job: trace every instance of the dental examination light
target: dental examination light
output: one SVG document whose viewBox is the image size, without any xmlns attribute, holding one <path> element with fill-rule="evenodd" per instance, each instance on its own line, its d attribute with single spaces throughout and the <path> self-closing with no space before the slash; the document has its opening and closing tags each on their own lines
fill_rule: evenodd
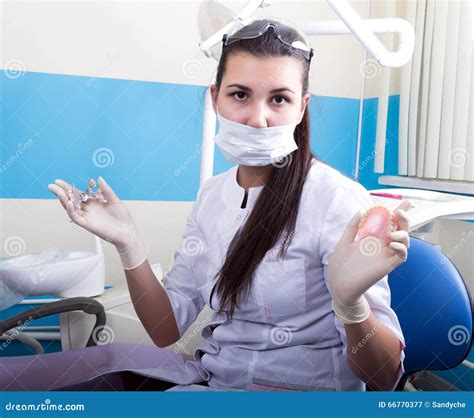
<svg viewBox="0 0 474 418">
<path fill-rule="evenodd" d="M 308 36 L 319 35 L 336 35 L 353 34 L 367 51 L 383 66 L 390 67 L 400 67 L 407 63 L 413 54 L 415 41 L 415 32 L 410 23 L 403 19 L 396 18 L 374 19 L 362 19 L 346 0 L 326 0 L 330 6 L 342 21 L 302 22 L 297 22 L 300 29 Z M 250 18 L 257 10 L 271 5 L 271 0 L 250 0 L 242 10 L 235 17 L 233 12 L 216 2 L 208 1 L 202 3 L 199 15 L 199 26 L 202 42 L 198 45 L 205 55 L 218 60 L 220 54 L 216 53 L 213 47 L 222 42 L 222 36 L 230 29 L 237 19 L 244 20 Z M 395 52 L 388 51 L 374 33 L 397 33 L 399 37 L 399 50 Z M 206 35 L 217 28 L 215 32 L 207 38 Z"/>
</svg>

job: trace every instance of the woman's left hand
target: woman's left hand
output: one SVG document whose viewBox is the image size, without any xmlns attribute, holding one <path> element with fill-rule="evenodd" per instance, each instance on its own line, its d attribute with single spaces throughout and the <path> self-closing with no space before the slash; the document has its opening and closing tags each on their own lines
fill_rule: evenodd
<svg viewBox="0 0 474 418">
<path fill-rule="evenodd" d="M 357 233 L 360 220 L 364 212 L 357 213 L 349 223 L 329 259 L 328 264 L 329 285 L 333 299 L 333 306 L 336 313 L 346 323 L 361 322 L 367 315 L 368 304 L 363 297 L 363 293 L 397 267 L 407 259 L 407 252 L 410 243 L 408 234 L 409 220 L 407 212 L 410 208 L 411 204 L 408 200 L 404 200 L 393 212 L 398 218 L 398 230 L 393 232 L 389 236 L 391 242 L 387 245 L 381 238 L 370 236 L 354 242 Z"/>
</svg>

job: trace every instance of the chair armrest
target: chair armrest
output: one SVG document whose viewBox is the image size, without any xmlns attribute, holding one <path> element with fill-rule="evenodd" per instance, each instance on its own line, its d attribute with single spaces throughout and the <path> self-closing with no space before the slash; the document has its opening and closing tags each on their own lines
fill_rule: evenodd
<svg viewBox="0 0 474 418">
<path fill-rule="evenodd" d="M 86 313 L 96 315 L 96 321 L 86 346 L 88 347 L 97 345 L 93 337 L 96 330 L 101 331 L 106 322 L 106 317 L 105 310 L 102 304 L 93 298 L 85 297 L 75 297 L 73 298 L 68 298 L 49 303 L 46 303 L 40 306 L 21 313 L 0 322 L 0 335 L 13 328 L 22 324 L 26 321 L 30 321 L 58 313 L 68 312 L 78 310 L 84 311 Z"/>
</svg>

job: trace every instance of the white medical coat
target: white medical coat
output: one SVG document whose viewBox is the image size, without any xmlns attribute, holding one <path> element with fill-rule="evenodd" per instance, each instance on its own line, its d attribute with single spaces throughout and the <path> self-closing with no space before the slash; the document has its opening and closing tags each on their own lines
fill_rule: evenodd
<svg viewBox="0 0 474 418">
<path fill-rule="evenodd" d="M 349 221 L 358 210 L 372 206 L 370 195 L 365 188 L 326 164 L 314 160 L 303 189 L 294 237 L 283 260 L 277 259 L 280 242 L 265 256 L 255 273 L 247 300 L 243 300 L 230 321 L 225 313 L 218 313 L 219 302 L 215 291 L 212 299 L 213 318 L 205 324 L 197 324 L 202 330 L 202 342 L 195 352 L 192 367 L 197 369 L 203 380 L 207 380 L 210 388 L 237 390 L 293 390 L 304 391 L 365 390 L 365 384 L 352 372 L 346 359 L 347 347 L 344 325 L 333 313 L 327 283 L 327 267 L 328 259 Z M 209 300 L 215 277 L 224 260 L 230 241 L 249 215 L 263 187 L 249 188 L 246 208 L 240 208 L 246 190 L 236 182 L 236 166 L 223 173 L 209 179 L 201 187 L 188 219 L 181 247 L 176 251 L 172 268 L 165 276 L 164 285 L 172 306 L 180 334 L 183 335 Z M 386 276 L 364 294 L 376 318 L 393 330 L 404 347 L 404 338 L 397 318 L 390 306 L 390 293 Z M 403 373 L 403 353 L 399 376 Z"/>
</svg>

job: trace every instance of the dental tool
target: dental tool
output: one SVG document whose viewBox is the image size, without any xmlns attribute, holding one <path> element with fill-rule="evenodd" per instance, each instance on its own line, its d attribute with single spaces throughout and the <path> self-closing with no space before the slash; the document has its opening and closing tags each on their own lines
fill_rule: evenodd
<svg viewBox="0 0 474 418">
<path fill-rule="evenodd" d="M 96 192 L 92 190 L 98 185 L 94 179 L 90 178 L 88 184 L 88 186 L 84 192 L 78 189 L 73 185 L 72 189 L 74 200 L 74 205 L 76 209 L 80 209 L 81 203 L 86 202 L 91 199 L 94 199 L 102 203 L 107 203 L 107 201 L 102 193 L 99 188 Z"/>
</svg>

